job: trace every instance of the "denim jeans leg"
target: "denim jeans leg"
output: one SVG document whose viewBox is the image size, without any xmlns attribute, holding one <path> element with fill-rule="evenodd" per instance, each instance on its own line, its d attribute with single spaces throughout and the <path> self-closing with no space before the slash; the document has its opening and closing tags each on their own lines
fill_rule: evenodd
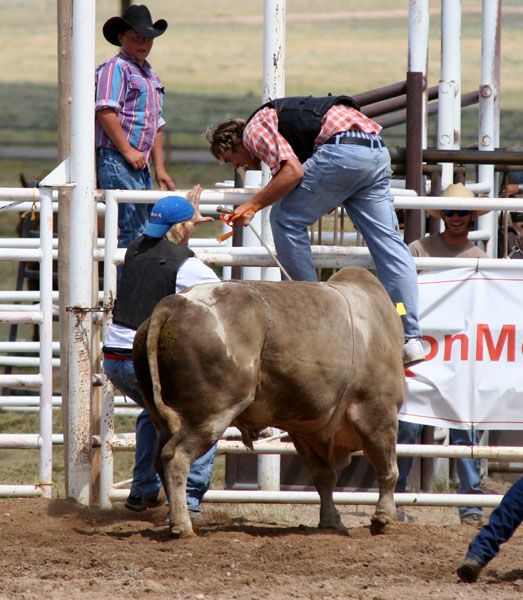
<svg viewBox="0 0 523 600">
<path fill-rule="evenodd" d="M 479 459 L 457 459 L 456 463 L 459 481 L 459 487 L 458 492 L 464 494 L 482 494 L 483 492 L 480 487 L 481 478 L 480 474 L 481 462 Z M 449 429 L 450 445 L 477 445 L 478 441 L 476 432 L 471 430 Z M 459 507 L 459 514 L 461 518 L 473 514 L 483 515 L 483 507 Z"/>
<path fill-rule="evenodd" d="M 298 185 L 287 195 L 271 206 L 270 220 L 275 246 L 279 259 L 294 280 L 305 281 L 317 281 L 317 275 L 313 264 L 310 240 L 307 228 L 324 215 L 342 204 L 361 183 L 367 175 L 363 171 L 361 162 L 348 168 L 351 160 L 350 149 L 364 147 L 344 145 L 342 146 L 324 145 L 318 148 L 304 164 L 304 176 Z"/>
<path fill-rule="evenodd" d="M 398 422 L 398 435 L 397 444 L 416 444 L 418 441 L 421 433 L 422 425 L 400 420 Z M 402 457 L 397 459 L 399 474 L 398 480 L 396 484 L 395 491 L 399 493 L 405 493 L 408 489 L 408 479 L 414 460 L 410 457 Z"/>
<path fill-rule="evenodd" d="M 402 317 L 405 338 L 421 338 L 421 332 L 419 324 L 419 299 L 416 268 L 411 253 L 400 235 L 398 223 L 390 188 L 390 157 L 386 148 L 368 150 L 372 155 L 372 168 L 368 175 L 368 182 L 359 188 L 344 204 L 349 216 L 364 238 L 376 266 L 376 275 L 389 294 L 394 304 L 402 303 L 407 313 Z"/>
<path fill-rule="evenodd" d="M 271 207 L 271 226 L 278 258 L 294 280 L 317 281 L 307 228 L 328 212 L 343 204 L 356 227 L 360 230 L 368 246 L 376 265 L 376 273 L 394 303 L 403 302 L 408 314 L 402 317 L 406 338 L 414 338 L 422 336 L 418 321 L 418 299 L 417 276 L 412 257 L 399 232 L 397 219 L 390 190 L 390 157 L 387 150 L 356 145 L 323 145 L 304 163 L 304 177 L 295 189 Z"/>
<path fill-rule="evenodd" d="M 211 479 L 213 466 L 217 448 L 215 443 L 207 452 L 192 463 L 187 480 L 186 495 L 187 505 L 189 510 L 197 512 L 201 511 L 200 504 L 202 499 L 209 487 Z"/>
<path fill-rule="evenodd" d="M 148 168 L 141 170 L 134 170 L 118 151 L 107 148 L 97 148 L 97 168 L 98 188 L 103 189 L 144 190 L 152 190 L 152 180 Z M 120 203 L 118 207 L 118 224 L 119 228 L 118 247 L 128 247 L 132 241 L 142 234 L 148 222 L 152 205 L 139 203 Z"/>
<path fill-rule="evenodd" d="M 137 418 L 136 427 L 136 438 L 135 465 L 133 471 L 133 480 L 131 486 L 131 494 L 138 496 L 153 496 L 159 493 L 161 486 L 161 481 L 154 466 L 157 444 L 157 433 L 145 408 Z M 119 389 L 123 394 L 134 400 L 139 406 L 146 407 L 138 385 L 132 360 L 104 359 L 103 368 L 105 373 L 115 387 Z"/>
<path fill-rule="evenodd" d="M 135 496 L 151 497 L 158 495 L 161 488 L 161 481 L 155 467 L 155 460 L 158 443 L 156 430 L 146 409 L 144 409 L 138 416 L 136 424 L 136 438 L 135 461 L 131 489 L 131 494 Z"/>
<path fill-rule="evenodd" d="M 523 520 L 523 478 L 519 478 L 511 487 L 503 498 L 499 506 L 491 513 L 488 524 L 484 526 L 471 542 L 468 549 L 467 555 L 476 558 L 483 566 L 499 553 L 501 544 L 507 542 Z"/>
</svg>

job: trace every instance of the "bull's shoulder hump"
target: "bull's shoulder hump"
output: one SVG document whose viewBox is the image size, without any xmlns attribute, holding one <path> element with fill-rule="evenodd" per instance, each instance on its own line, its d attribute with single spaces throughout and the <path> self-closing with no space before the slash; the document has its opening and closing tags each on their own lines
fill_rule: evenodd
<svg viewBox="0 0 523 600">
<path fill-rule="evenodd" d="M 211 306 L 224 303 L 241 304 L 247 300 L 252 300 L 257 295 L 246 282 L 234 281 L 221 282 L 202 284 L 197 285 L 185 290 L 178 295 L 183 297 L 188 301 L 200 304 Z"/>
</svg>

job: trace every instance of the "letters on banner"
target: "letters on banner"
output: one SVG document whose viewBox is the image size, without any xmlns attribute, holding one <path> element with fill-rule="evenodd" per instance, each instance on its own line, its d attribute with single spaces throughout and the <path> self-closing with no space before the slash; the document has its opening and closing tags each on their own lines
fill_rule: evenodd
<svg viewBox="0 0 523 600">
<path fill-rule="evenodd" d="M 438 270 L 419 273 L 420 317 L 424 342 L 429 351 L 426 361 L 407 370 L 408 396 L 399 413 L 399 419 L 441 427 L 467 428 L 472 425 L 480 429 L 523 429 L 523 271 L 515 269 L 474 268 L 456 268 L 442 271 Z"/>
</svg>

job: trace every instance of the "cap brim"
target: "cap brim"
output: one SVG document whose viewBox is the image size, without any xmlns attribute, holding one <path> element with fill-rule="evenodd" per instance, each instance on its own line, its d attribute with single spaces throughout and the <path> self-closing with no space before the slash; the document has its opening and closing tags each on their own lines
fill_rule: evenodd
<svg viewBox="0 0 523 600">
<path fill-rule="evenodd" d="M 170 229 L 173 225 L 169 225 L 154 223 L 149 223 L 143 233 L 148 236 L 156 238 L 160 238 L 164 236 Z"/>
</svg>

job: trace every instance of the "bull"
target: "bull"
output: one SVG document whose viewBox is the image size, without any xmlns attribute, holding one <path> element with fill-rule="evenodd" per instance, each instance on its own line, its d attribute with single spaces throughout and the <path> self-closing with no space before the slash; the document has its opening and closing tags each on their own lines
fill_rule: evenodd
<svg viewBox="0 0 523 600">
<path fill-rule="evenodd" d="M 332 500 L 337 470 L 349 464 L 352 452 L 361 450 L 375 469 L 380 494 L 371 521 L 371 532 L 382 534 L 395 519 L 394 489 L 398 474 L 396 463 L 397 414 L 405 396 L 405 379 L 402 361 L 403 331 L 401 321 L 390 299 L 376 277 L 362 268 L 347 268 L 338 272 L 326 282 L 262 282 L 236 281 L 200 285 L 163 299 L 136 334 L 133 352 L 136 373 L 148 409 L 159 435 L 157 466 L 169 500 L 169 524 L 175 538 L 194 535 L 185 500 L 186 477 L 191 463 L 216 443 L 230 424 L 240 429 L 244 443 L 252 447 L 252 441 L 262 429 L 272 426 L 288 432 L 309 472 L 320 497 L 320 528 L 329 528 L 348 533 Z"/>
</svg>

